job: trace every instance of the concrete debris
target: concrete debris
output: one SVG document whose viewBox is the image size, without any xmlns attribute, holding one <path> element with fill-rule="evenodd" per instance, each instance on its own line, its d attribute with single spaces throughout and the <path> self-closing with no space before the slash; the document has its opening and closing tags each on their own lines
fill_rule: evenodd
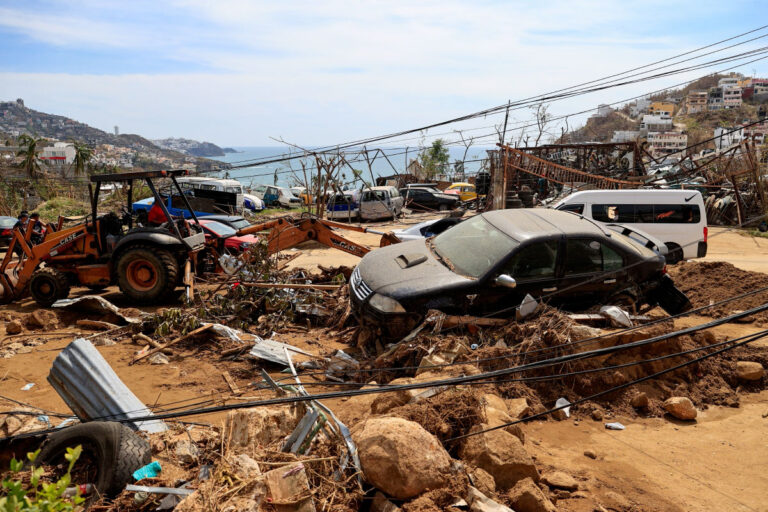
<svg viewBox="0 0 768 512">
<path fill-rule="evenodd" d="M 263 474 L 267 489 L 267 501 L 272 504 L 277 512 L 314 512 L 315 508 L 304 465 L 299 462 L 280 467 Z"/>
<path fill-rule="evenodd" d="M 757 381 L 762 379 L 765 372 L 763 366 L 759 362 L 741 361 L 736 362 L 736 375 L 740 380 L 749 381 Z"/>
<path fill-rule="evenodd" d="M 295 428 L 300 420 L 298 408 L 285 406 L 277 407 L 259 407 L 232 411 L 227 414 L 226 423 L 226 444 L 233 448 L 247 448 L 252 446 L 267 445 L 290 434 Z"/>
<path fill-rule="evenodd" d="M 511 509 L 492 500 L 479 490 L 477 488 L 470 486 L 468 492 L 468 497 L 470 508 L 470 512 L 516 512 Z"/>
<path fill-rule="evenodd" d="M 7 335 L 14 335 L 18 334 L 22 332 L 22 323 L 17 320 L 11 320 L 5 324 L 5 331 Z"/>
<path fill-rule="evenodd" d="M 556 512 L 556 506 L 548 499 L 531 478 L 526 478 L 519 481 L 508 493 L 508 497 L 515 512 Z"/>
<path fill-rule="evenodd" d="M 481 468 L 493 476 L 497 488 L 508 489 L 524 478 L 530 477 L 536 481 L 539 481 L 539 474 L 530 456 L 525 450 L 521 441 L 515 436 L 503 430 L 495 430 L 471 436 L 467 438 L 460 451 L 461 458 L 473 466 Z M 471 428 L 470 433 L 488 429 L 490 425 L 481 424 Z"/>
<path fill-rule="evenodd" d="M 151 416 L 151 411 L 130 390 L 121 380 L 95 347 L 87 340 L 80 338 L 75 340 L 62 350 L 54 361 L 48 376 L 48 381 L 75 414 L 82 421 L 106 417 L 118 419 L 128 419 L 134 417 Z M 167 430 L 167 426 L 161 421 L 150 421 L 128 422 L 133 428 L 151 432 L 161 432 Z"/>
<path fill-rule="evenodd" d="M 176 443 L 174 450 L 174 452 L 178 460 L 184 464 L 192 464 L 196 462 L 200 454 L 199 449 L 195 443 L 187 440 L 183 440 Z"/>
<path fill-rule="evenodd" d="M 542 475 L 541 480 L 551 488 L 557 489 L 561 489 L 569 491 L 574 491 L 578 489 L 579 485 L 577 481 L 571 476 L 561 471 L 553 471 Z"/>
<path fill-rule="evenodd" d="M 663 407 L 669 414 L 678 419 L 683 420 L 694 420 L 697 416 L 697 411 L 691 400 L 686 397 L 672 397 L 663 402 Z"/>
<path fill-rule="evenodd" d="M 410 499 L 426 491 L 440 488 L 446 485 L 452 473 L 451 458 L 437 439 L 417 423 L 396 417 L 379 417 L 370 419 L 354 427 L 352 433 L 353 439 L 357 446 L 365 480 L 388 495 L 398 499 Z"/>
<path fill-rule="evenodd" d="M 248 479 L 260 475 L 261 471 L 257 462 L 246 454 L 242 453 L 235 456 L 232 460 L 233 465 L 241 478 Z"/>
<path fill-rule="evenodd" d="M 435 346 L 431 349 L 429 354 L 423 357 L 416 372 L 417 376 L 425 372 L 434 371 L 435 367 L 438 367 L 453 363 L 458 357 L 468 352 L 466 345 L 457 339 L 453 339 L 449 345 L 439 350 L 435 350 Z"/>
</svg>

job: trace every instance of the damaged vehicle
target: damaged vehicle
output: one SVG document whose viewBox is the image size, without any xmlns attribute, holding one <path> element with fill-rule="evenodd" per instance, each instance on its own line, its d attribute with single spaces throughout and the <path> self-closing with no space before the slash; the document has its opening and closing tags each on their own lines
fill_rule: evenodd
<svg viewBox="0 0 768 512">
<path fill-rule="evenodd" d="M 430 239 L 410 241 L 381 248 L 366 255 L 352 274 L 349 287 L 353 310 L 362 324 L 380 327 L 383 335 L 392 338 L 403 336 L 420 323 L 429 309 L 437 309 L 446 313 L 497 316 L 509 316 L 528 294 L 549 304 L 570 311 L 585 310 L 600 304 L 619 305 L 634 311 L 645 303 L 649 306 L 659 305 L 670 314 L 676 314 L 691 308 L 690 302 L 666 274 L 664 256 L 618 232 L 607 229 L 590 220 L 561 211 L 542 209 L 514 209 L 487 212 L 466 220 Z"/>
</svg>

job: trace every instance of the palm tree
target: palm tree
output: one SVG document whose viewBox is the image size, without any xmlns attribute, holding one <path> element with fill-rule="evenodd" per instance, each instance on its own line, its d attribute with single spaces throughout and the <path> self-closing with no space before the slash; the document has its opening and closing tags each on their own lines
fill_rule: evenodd
<svg viewBox="0 0 768 512">
<path fill-rule="evenodd" d="M 93 150 L 84 144 L 79 142 L 74 142 L 75 155 L 73 160 L 74 172 L 75 176 L 80 176 L 85 173 L 86 166 L 92 157 L 93 155 Z"/>
<path fill-rule="evenodd" d="M 25 157 L 21 163 L 21 166 L 30 178 L 35 178 L 40 170 L 40 166 L 39 159 L 37 155 L 38 151 L 37 145 L 42 142 L 42 139 L 32 137 L 26 134 L 22 134 L 18 139 L 18 144 L 20 148 L 16 155 Z"/>
</svg>

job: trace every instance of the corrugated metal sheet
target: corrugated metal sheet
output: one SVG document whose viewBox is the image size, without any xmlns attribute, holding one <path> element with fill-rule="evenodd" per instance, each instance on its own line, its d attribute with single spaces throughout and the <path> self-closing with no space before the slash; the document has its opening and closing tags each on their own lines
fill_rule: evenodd
<svg viewBox="0 0 768 512">
<path fill-rule="evenodd" d="M 48 378 L 49 382 L 81 421 L 86 421 L 100 419 L 115 420 L 146 416 L 152 414 L 149 410 L 120 379 L 108 363 L 90 342 L 82 338 L 78 338 L 68 345 L 54 360 Z M 134 428 L 153 433 L 167 430 L 165 423 L 159 420 L 126 422 Z"/>
</svg>

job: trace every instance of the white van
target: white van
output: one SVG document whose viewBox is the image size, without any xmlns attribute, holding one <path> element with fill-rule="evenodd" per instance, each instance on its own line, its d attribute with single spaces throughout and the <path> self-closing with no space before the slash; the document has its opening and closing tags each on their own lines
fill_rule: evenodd
<svg viewBox="0 0 768 512">
<path fill-rule="evenodd" d="M 599 222 L 609 224 L 625 224 L 629 227 L 647 233 L 664 243 L 668 249 L 667 261 L 672 264 L 684 259 L 700 258 L 706 256 L 708 229 L 704 202 L 700 192 L 693 190 L 660 190 L 641 189 L 637 190 L 595 190 L 576 192 L 557 203 L 554 208 L 560 210 L 570 211 Z"/>
<path fill-rule="evenodd" d="M 328 219 L 345 220 L 351 221 L 358 219 L 359 213 L 359 191 L 355 190 L 348 190 L 341 193 L 331 194 L 326 205 L 326 215 Z"/>
<path fill-rule="evenodd" d="M 368 220 L 372 220 L 386 218 L 394 218 L 401 214 L 404 203 L 404 199 L 397 188 L 393 186 L 377 186 L 361 190 L 359 211 L 361 219 Z"/>
<path fill-rule="evenodd" d="M 244 204 L 243 187 L 239 181 L 232 179 L 221 179 L 209 177 L 182 177 L 177 179 L 181 190 L 190 189 L 224 192 L 230 193 L 236 195 L 236 200 L 235 209 L 237 213 L 242 213 Z"/>
</svg>

